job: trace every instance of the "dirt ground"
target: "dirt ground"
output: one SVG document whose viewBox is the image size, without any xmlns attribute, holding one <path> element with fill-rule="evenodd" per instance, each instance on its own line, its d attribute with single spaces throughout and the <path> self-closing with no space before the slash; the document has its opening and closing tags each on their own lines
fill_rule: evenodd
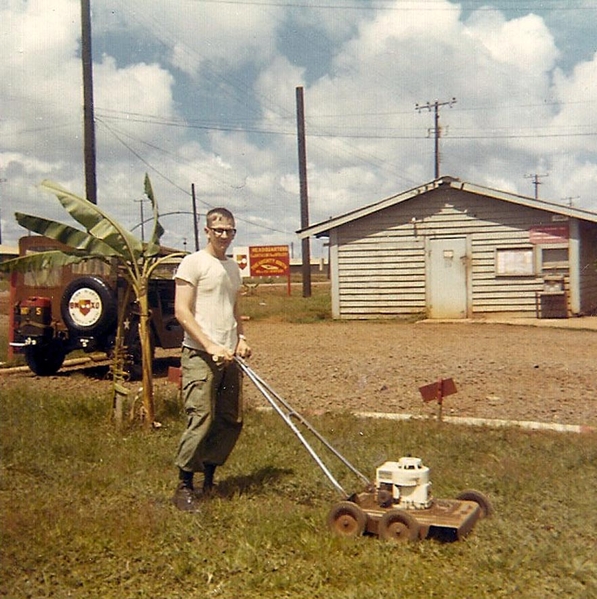
<svg viewBox="0 0 597 599">
<path fill-rule="evenodd" d="M 437 413 L 437 403 L 424 403 L 418 388 L 442 378 L 453 378 L 458 393 L 444 398 L 444 415 L 597 425 L 597 403 L 595 399 L 595 365 L 597 358 L 597 332 L 478 323 L 440 324 L 422 323 L 414 324 L 347 322 L 304 325 L 255 324 L 247 327 L 255 350 L 251 365 L 279 393 L 299 409 L 365 411 L 388 413 L 433 414 Z"/>
<path fill-rule="evenodd" d="M 248 321 L 245 328 L 255 354 L 250 362 L 254 370 L 299 411 L 307 413 L 334 411 L 396 413 L 418 415 L 435 415 L 438 404 L 423 402 L 418 388 L 442 378 L 453 378 L 458 392 L 445 398 L 442 412 L 448 416 L 491 418 L 597 426 L 595 367 L 597 360 L 597 331 L 482 323 L 420 323 L 326 322 L 315 324 L 292 324 Z M 71 392 L 75 387 L 108 384 L 102 381 L 105 371 L 94 368 L 42 379 L 27 372 L 0 375 L 0 390 L 25 379 L 34 387 Z M 264 400 L 247 380 L 245 397 L 249 405 L 264 404 Z M 175 356 L 156 370 L 156 385 L 167 385 L 167 365 L 175 362 Z"/>
</svg>

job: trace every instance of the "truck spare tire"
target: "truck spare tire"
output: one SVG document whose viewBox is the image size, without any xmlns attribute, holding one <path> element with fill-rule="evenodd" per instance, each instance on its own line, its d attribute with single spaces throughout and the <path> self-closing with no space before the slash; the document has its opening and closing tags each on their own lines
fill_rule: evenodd
<svg viewBox="0 0 597 599">
<path fill-rule="evenodd" d="M 95 276 L 84 276 L 71 281 L 65 288 L 60 305 L 63 322 L 72 333 L 94 336 L 100 335 L 115 324 L 117 317 L 117 300 L 114 292 L 104 280 Z"/>
</svg>

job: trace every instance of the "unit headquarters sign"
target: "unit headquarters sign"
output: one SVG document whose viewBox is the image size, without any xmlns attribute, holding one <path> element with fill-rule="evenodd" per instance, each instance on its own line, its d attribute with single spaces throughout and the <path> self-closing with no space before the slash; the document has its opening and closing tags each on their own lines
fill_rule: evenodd
<svg viewBox="0 0 597 599">
<path fill-rule="evenodd" d="M 290 262 L 289 247 L 286 245 L 272 246 L 257 246 L 239 247 L 234 249 L 234 257 L 240 268 L 242 277 L 287 277 L 288 283 L 288 290 L 290 295 Z"/>
<path fill-rule="evenodd" d="M 249 246 L 250 276 L 287 276 L 289 273 L 289 255 L 288 246 Z"/>
</svg>

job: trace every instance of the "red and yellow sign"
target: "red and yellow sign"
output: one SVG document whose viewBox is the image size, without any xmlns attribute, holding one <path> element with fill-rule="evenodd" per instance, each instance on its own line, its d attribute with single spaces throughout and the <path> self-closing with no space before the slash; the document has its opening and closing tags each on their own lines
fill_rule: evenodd
<svg viewBox="0 0 597 599">
<path fill-rule="evenodd" d="M 290 259 L 288 246 L 284 245 L 280 246 L 249 246 L 249 253 L 250 275 L 255 277 L 272 276 L 288 276 L 290 269 Z"/>
</svg>

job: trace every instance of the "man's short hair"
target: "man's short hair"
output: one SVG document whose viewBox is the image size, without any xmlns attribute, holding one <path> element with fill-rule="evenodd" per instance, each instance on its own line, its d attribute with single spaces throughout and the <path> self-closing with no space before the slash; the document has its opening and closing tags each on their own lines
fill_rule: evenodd
<svg viewBox="0 0 597 599">
<path fill-rule="evenodd" d="M 233 222 L 235 221 L 234 217 L 231 211 L 225 208 L 221 207 L 218 207 L 211 209 L 207 212 L 206 217 L 206 221 L 208 226 L 212 224 L 213 222 L 218 216 L 224 218 L 231 220 Z"/>
</svg>

